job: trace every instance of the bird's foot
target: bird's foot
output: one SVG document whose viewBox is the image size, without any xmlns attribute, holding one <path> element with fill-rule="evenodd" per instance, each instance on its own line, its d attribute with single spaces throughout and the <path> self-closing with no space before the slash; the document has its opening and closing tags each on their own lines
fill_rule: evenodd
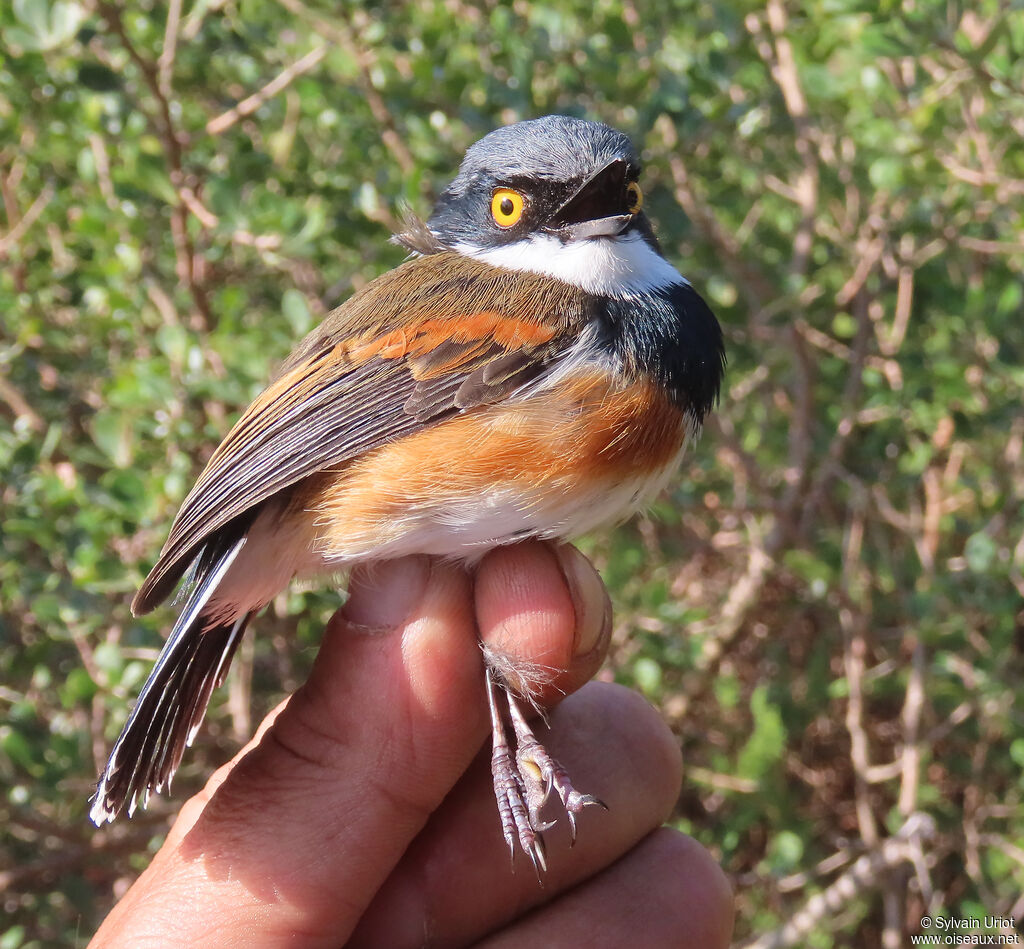
<svg viewBox="0 0 1024 949">
<path fill-rule="evenodd" d="M 516 747 L 514 759 L 506 735 L 502 712 L 498 705 L 495 682 L 488 673 L 487 686 L 492 722 L 492 749 L 491 768 L 503 835 L 514 860 L 516 841 L 530 859 L 538 876 L 547 868 L 543 833 L 553 827 L 556 822 L 544 820 L 539 814 L 555 789 L 568 818 L 571 842 L 576 842 L 576 815 L 588 805 L 606 806 L 594 796 L 581 793 L 574 788 L 564 767 L 546 751 L 534 734 L 514 697 L 508 693 L 508 706 L 515 736 Z"/>
<path fill-rule="evenodd" d="M 565 768 L 547 752 L 530 727 L 516 699 L 509 693 L 508 700 L 511 717 L 516 736 L 516 757 L 519 775 L 531 775 L 533 791 L 532 797 L 528 798 L 531 821 L 546 801 L 552 789 L 556 791 L 566 813 L 570 829 L 570 846 L 576 841 L 576 816 L 587 806 L 596 805 L 607 810 L 607 806 L 595 796 L 582 793 L 574 788 Z M 543 787 L 543 793 L 538 792 Z"/>
</svg>

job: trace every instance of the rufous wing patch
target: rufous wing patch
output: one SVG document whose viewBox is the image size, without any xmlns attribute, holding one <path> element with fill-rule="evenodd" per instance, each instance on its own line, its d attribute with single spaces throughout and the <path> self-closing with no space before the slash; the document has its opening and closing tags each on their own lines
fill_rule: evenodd
<svg viewBox="0 0 1024 949">
<path fill-rule="evenodd" d="M 408 359 L 414 378 L 423 379 L 456 371 L 480 358 L 485 352 L 499 354 L 522 349 L 534 349 L 550 342 L 556 334 L 556 328 L 535 321 L 511 317 L 491 310 L 465 316 L 428 319 L 369 338 L 357 339 L 347 346 L 347 355 L 353 362 L 360 363 L 375 356 L 386 359 Z"/>
</svg>

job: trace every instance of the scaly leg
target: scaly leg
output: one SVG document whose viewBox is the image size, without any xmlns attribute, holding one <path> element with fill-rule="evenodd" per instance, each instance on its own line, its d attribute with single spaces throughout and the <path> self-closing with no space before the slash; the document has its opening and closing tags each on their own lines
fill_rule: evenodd
<svg viewBox="0 0 1024 949">
<path fill-rule="evenodd" d="M 517 699 L 503 684 L 515 737 L 515 765 L 496 693 L 499 684 L 493 672 L 486 673 L 487 692 L 492 724 L 492 748 L 491 769 L 503 835 L 514 861 L 516 840 L 530 859 L 539 877 L 546 864 L 543 833 L 554 826 L 555 821 L 544 821 L 539 814 L 554 788 L 563 806 L 569 822 L 571 843 L 576 840 L 576 815 L 589 805 L 607 806 L 596 797 L 579 792 L 574 788 L 564 767 L 545 750 L 529 725 Z"/>
<path fill-rule="evenodd" d="M 597 805 L 607 810 L 607 805 L 593 795 L 581 793 L 574 788 L 564 767 L 545 750 L 531 729 L 515 697 L 508 691 L 508 703 L 516 738 L 516 758 L 519 772 L 528 789 L 527 802 L 530 807 L 531 822 L 536 826 L 537 813 L 548 797 L 552 788 L 556 790 L 566 812 L 569 823 L 571 845 L 576 841 L 576 815 L 589 805 Z"/>
<path fill-rule="evenodd" d="M 529 793 L 519 769 L 513 766 L 501 713 L 495 694 L 496 685 L 489 670 L 486 674 L 487 692 L 492 724 L 492 750 L 491 767 L 499 814 L 504 838 L 510 849 L 510 857 L 514 860 L 516 838 L 531 861 L 539 877 L 541 871 L 546 869 L 544 846 L 541 834 L 552 825 L 533 820 L 532 808 L 528 810 Z"/>
</svg>

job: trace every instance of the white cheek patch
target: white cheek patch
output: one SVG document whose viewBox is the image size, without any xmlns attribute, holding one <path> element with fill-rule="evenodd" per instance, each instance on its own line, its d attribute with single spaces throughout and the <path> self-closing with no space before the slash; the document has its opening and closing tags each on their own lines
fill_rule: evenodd
<svg viewBox="0 0 1024 949">
<path fill-rule="evenodd" d="M 618 298 L 624 298 L 689 283 L 668 261 L 657 253 L 636 233 L 621 236 L 564 242 L 552 235 L 536 233 L 523 240 L 497 247 L 482 248 L 465 242 L 455 243 L 454 250 L 497 267 L 540 274 L 566 282 L 589 293 Z"/>
</svg>

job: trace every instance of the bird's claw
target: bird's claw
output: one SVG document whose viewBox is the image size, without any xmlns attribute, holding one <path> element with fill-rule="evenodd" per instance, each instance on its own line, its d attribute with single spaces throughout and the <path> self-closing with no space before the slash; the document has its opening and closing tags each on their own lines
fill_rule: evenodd
<svg viewBox="0 0 1024 949">
<path fill-rule="evenodd" d="M 543 834 L 558 822 L 541 818 L 541 811 L 555 791 L 567 816 L 571 845 L 575 843 L 577 831 L 576 817 L 586 806 L 595 805 L 607 809 L 606 805 L 593 795 L 581 793 L 574 788 L 564 767 L 546 751 L 533 732 L 514 697 L 508 694 L 508 708 L 514 731 L 516 744 L 514 760 L 506 735 L 503 717 L 495 697 L 495 684 L 488 674 L 488 695 L 491 708 L 493 739 L 491 766 L 495 793 L 504 837 L 514 862 L 516 841 L 530 859 L 538 876 L 547 868 Z"/>
</svg>

